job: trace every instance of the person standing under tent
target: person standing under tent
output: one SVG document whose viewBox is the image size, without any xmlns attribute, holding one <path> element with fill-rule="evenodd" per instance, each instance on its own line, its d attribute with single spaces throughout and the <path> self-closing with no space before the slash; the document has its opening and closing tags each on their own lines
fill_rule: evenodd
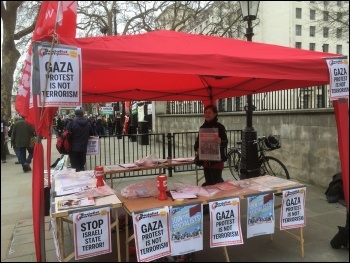
<svg viewBox="0 0 350 263">
<path fill-rule="evenodd" d="M 70 122 L 66 128 L 71 131 L 71 151 L 69 155 L 71 166 L 71 168 L 75 168 L 76 172 L 85 171 L 86 157 L 87 149 L 89 137 L 94 135 L 93 129 L 88 119 L 84 118 L 84 114 L 82 110 L 79 109 L 75 111 L 75 118 Z"/>
<path fill-rule="evenodd" d="M 216 141 L 220 146 L 220 153 L 221 161 L 210 161 L 204 160 L 203 163 L 205 181 L 202 186 L 213 185 L 224 181 L 222 177 L 222 172 L 224 167 L 224 163 L 227 159 L 227 155 L 226 151 L 228 143 L 227 135 L 226 133 L 226 129 L 222 123 L 218 122 L 218 111 L 216 106 L 212 105 L 207 105 L 204 110 L 204 117 L 205 121 L 200 128 L 217 128 L 218 130 Z M 199 136 L 197 136 L 196 141 L 194 145 L 194 151 L 198 153 L 199 147 Z"/>
</svg>

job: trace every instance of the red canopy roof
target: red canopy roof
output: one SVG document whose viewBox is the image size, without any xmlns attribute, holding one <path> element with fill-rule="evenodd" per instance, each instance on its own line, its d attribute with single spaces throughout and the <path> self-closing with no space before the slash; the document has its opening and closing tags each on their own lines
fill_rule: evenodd
<svg viewBox="0 0 350 263">
<path fill-rule="evenodd" d="M 327 65 L 323 58 L 335 57 L 340 55 L 298 49 L 220 37 L 191 34 L 180 32 L 162 30 L 143 34 L 81 38 L 60 38 L 60 43 L 82 48 L 83 102 L 103 102 L 141 100 L 158 101 L 181 100 L 199 100 L 218 99 L 256 93 L 325 84 L 329 84 L 329 75 Z"/>
</svg>

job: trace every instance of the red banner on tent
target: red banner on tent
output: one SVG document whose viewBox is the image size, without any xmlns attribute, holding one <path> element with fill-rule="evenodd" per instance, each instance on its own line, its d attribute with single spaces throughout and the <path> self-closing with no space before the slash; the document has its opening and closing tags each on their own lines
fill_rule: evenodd
<svg viewBox="0 0 350 263">
<path fill-rule="evenodd" d="M 61 36 L 74 38 L 76 33 L 76 25 L 77 1 L 43 1 L 40 8 L 37 22 L 33 34 L 32 41 L 38 41 L 40 40 L 51 41 L 55 34 L 58 39 Z M 57 108 L 45 108 L 41 109 L 37 107 L 36 96 L 32 96 L 32 102 L 30 102 L 31 94 L 31 71 L 32 45 L 30 45 L 25 61 L 21 79 L 16 98 L 15 108 L 18 113 L 25 118 L 27 122 L 34 125 L 37 135 L 45 137 L 50 136 L 50 129 L 52 124 L 52 120 Z M 33 174 L 32 191 L 34 240 L 36 252 L 36 257 L 38 262 L 46 261 L 45 257 L 44 200 L 44 156 L 43 147 L 40 141 L 35 146 L 33 160 Z"/>
</svg>

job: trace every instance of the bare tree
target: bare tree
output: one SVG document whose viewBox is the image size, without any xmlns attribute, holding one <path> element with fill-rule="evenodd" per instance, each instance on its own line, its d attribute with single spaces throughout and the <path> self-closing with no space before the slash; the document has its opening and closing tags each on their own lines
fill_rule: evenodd
<svg viewBox="0 0 350 263">
<path fill-rule="evenodd" d="M 310 3 L 310 9 L 315 11 L 320 19 L 316 19 L 314 23 L 321 32 L 325 28 L 329 28 L 329 37 L 334 39 L 338 39 L 348 41 L 349 37 L 349 1 L 313 1 L 313 3 Z"/>
<path fill-rule="evenodd" d="M 190 32 L 199 25 L 201 25 L 201 29 L 194 33 L 232 37 L 239 35 L 242 22 L 240 16 L 239 6 L 236 1 L 218 1 L 214 3 L 213 1 L 78 1 L 77 37 L 86 37 L 106 35 L 123 34 L 136 34 L 165 28 L 170 30 Z M 6 1 L 1 1 L 1 15 L 3 23 L 3 29 L 2 64 L 1 109 L 6 119 L 10 116 L 11 104 L 11 93 L 13 86 L 16 91 L 21 73 L 20 66 L 16 69 L 20 56 L 19 49 L 23 53 L 27 51 L 25 47 L 30 42 L 39 8 L 40 1 Z M 117 28 L 114 27 L 114 19 L 116 19 Z"/>
<path fill-rule="evenodd" d="M 2 118 L 9 119 L 11 112 L 11 97 L 14 84 L 14 73 L 16 69 L 18 61 L 22 53 L 17 48 L 23 46 L 24 43 L 28 43 L 34 29 L 37 16 L 32 14 L 38 14 L 39 2 L 35 1 L 30 2 L 18 1 L 1 1 L 2 36 L 2 48 L 1 52 L 2 57 L 1 80 L 1 108 Z"/>
</svg>

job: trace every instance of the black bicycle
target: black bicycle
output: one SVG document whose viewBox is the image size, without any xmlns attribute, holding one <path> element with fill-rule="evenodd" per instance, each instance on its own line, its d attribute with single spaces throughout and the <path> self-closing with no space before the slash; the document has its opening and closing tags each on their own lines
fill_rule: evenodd
<svg viewBox="0 0 350 263">
<path fill-rule="evenodd" d="M 261 137 L 251 143 L 257 144 L 259 156 L 258 161 L 260 169 L 260 176 L 268 175 L 275 176 L 285 179 L 290 179 L 289 173 L 286 167 L 280 160 L 276 158 L 265 154 L 268 151 L 272 151 L 281 148 L 279 136 L 275 135 L 270 135 L 266 137 L 265 136 Z M 241 163 L 241 149 L 237 147 L 232 147 L 228 149 L 228 162 L 230 171 L 233 176 L 236 180 L 242 179 L 240 167 Z M 241 140 L 236 144 L 241 145 Z"/>
</svg>

